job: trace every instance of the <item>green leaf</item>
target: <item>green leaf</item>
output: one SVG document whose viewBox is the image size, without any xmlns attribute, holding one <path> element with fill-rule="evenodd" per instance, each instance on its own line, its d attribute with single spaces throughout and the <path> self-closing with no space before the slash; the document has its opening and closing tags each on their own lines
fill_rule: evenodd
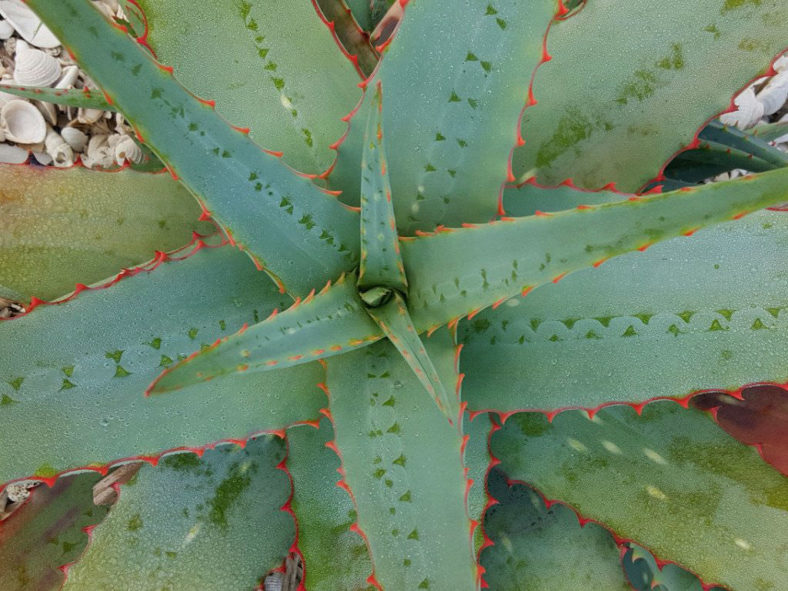
<svg viewBox="0 0 788 591">
<path fill-rule="evenodd" d="M 672 563 L 667 563 L 660 567 L 653 555 L 645 549 L 633 543 L 628 543 L 628 547 L 621 560 L 627 577 L 635 591 L 704 591 L 703 583 L 693 574 Z M 723 591 L 722 587 L 713 587 L 709 591 Z"/>
<path fill-rule="evenodd" d="M 472 482 L 466 500 L 469 517 L 476 525 L 474 532 L 474 551 L 478 553 L 484 541 L 484 532 L 481 524 L 489 498 L 486 488 L 487 472 L 491 459 L 488 449 L 488 440 L 492 426 L 490 418 L 484 414 L 475 416 L 472 421 L 466 412 L 463 416 L 463 432 L 468 438 L 463 459 L 465 465 L 468 470 L 467 478 Z"/>
<path fill-rule="evenodd" d="M 77 167 L 61 170 L 45 167 L 6 165 L 0 167 L 0 182 L 3 188 L 0 198 L 0 283 L 26 297 L 35 296 L 42 299 L 54 299 L 72 291 L 76 282 L 91 284 L 128 267 L 147 261 L 158 251 L 172 250 L 189 242 L 194 230 L 208 235 L 214 228 L 210 223 L 197 221 L 201 211 L 186 190 L 167 175 L 142 174 L 127 170 L 110 173 L 96 172 Z"/>
<path fill-rule="evenodd" d="M 588 2 L 572 17 L 555 23 L 550 32 L 548 47 L 553 59 L 538 70 L 534 81 L 535 107 L 526 109 L 521 123 L 525 146 L 514 151 L 514 174 L 522 180 L 535 174 L 540 183 L 556 185 L 570 176 L 579 186 L 595 188 L 614 181 L 621 190 L 635 191 L 659 173 L 663 163 L 692 140 L 694 132 L 709 118 L 727 107 L 733 94 L 766 67 L 773 57 L 785 47 L 788 6 L 780 0 L 705 0 L 689 3 L 679 0 L 659 2 L 618 0 L 603 2 Z"/>
<path fill-rule="evenodd" d="M 340 479 L 339 470 L 341 466 L 339 458 L 335 452 L 327 446 L 333 438 L 333 430 L 329 421 L 322 419 L 319 430 L 307 427 L 290 429 L 287 434 L 289 449 L 287 465 L 293 479 L 293 491 L 292 508 L 298 522 L 298 543 L 307 567 L 305 573 L 305 586 L 312 591 L 354 591 L 367 588 L 367 578 L 372 572 L 372 566 L 364 539 L 350 528 L 356 521 L 356 510 L 348 493 L 338 485 Z"/>
<path fill-rule="evenodd" d="M 294 2 L 286 0 L 221 0 L 209 3 L 186 0 L 140 0 L 149 27 L 147 40 L 161 62 L 173 66 L 176 77 L 188 88 L 200 96 L 216 101 L 216 109 L 233 124 L 250 128 L 250 137 L 264 147 L 283 152 L 283 160 L 295 169 L 318 175 L 330 167 L 336 154 L 328 147 L 342 136 L 347 126 L 341 119 L 351 111 L 360 98 L 357 73 L 310 2 Z"/>
<path fill-rule="evenodd" d="M 361 258 L 358 283 L 360 289 L 385 286 L 407 294 L 407 282 L 401 258 L 388 171 L 388 166 L 384 144 L 382 90 L 379 82 L 375 89 L 373 103 L 368 116 L 365 136 L 363 157 L 361 163 Z"/>
<path fill-rule="evenodd" d="M 448 392 L 421 341 L 411 319 L 404 299 L 401 294 L 395 291 L 392 295 L 392 299 L 380 307 L 371 307 L 366 310 L 400 353 L 427 392 L 433 399 L 438 407 L 452 423 L 459 414 L 459 401 L 457 396 L 451 396 Z"/>
<path fill-rule="evenodd" d="M 347 484 L 352 491 L 358 510 L 358 525 L 367 537 L 377 580 L 385 589 L 475 589 L 475 572 L 469 524 L 464 501 L 466 486 L 461 455 L 462 435 L 458 428 L 449 424 L 434 404 L 425 398 L 421 385 L 390 343 L 381 343 L 328 361 L 327 383 L 336 436 L 335 443 L 342 460 Z M 447 331 L 440 331 L 425 343 L 446 384 L 456 378 L 453 343 Z"/>
<path fill-rule="evenodd" d="M 334 284 L 329 284 L 317 295 L 310 294 L 305 300 L 297 302 L 281 314 L 277 313 L 266 320 L 227 336 L 208 347 L 201 349 L 171 368 L 166 369 L 149 388 L 150 393 L 158 394 L 210 380 L 216 377 L 246 372 L 252 373 L 295 366 L 364 346 L 381 338 L 382 332 L 365 311 L 363 303 L 357 293 L 355 275 L 341 277 Z"/>
<path fill-rule="evenodd" d="M 488 482 L 488 490 L 497 503 L 488 509 L 485 518 L 485 530 L 494 545 L 483 550 L 480 561 L 485 569 L 485 579 L 490 588 L 503 591 L 516 591 L 523 589 L 538 591 L 553 591 L 557 589 L 596 589 L 608 591 L 625 591 L 631 589 L 622 571 L 617 544 L 611 534 L 595 523 L 581 524 L 571 509 L 561 504 L 546 506 L 543 500 L 536 492 L 520 483 L 508 484 L 504 474 L 498 469 L 491 471 Z"/>
<path fill-rule="evenodd" d="M 248 443 L 245 449 L 225 446 L 206 451 L 202 459 L 189 453 L 165 457 L 157 467 L 143 466 L 135 479 L 122 487 L 118 501 L 102 524 L 94 532 L 92 542 L 77 564 L 70 569 L 64 589 L 112 589 L 124 584 L 140 589 L 253 589 L 267 572 L 282 563 L 294 538 L 295 528 L 291 516 L 281 509 L 290 495 L 289 478 L 278 466 L 287 453 L 282 442 L 271 437 L 262 437 Z"/>
<path fill-rule="evenodd" d="M 121 112 L 136 126 L 137 133 L 154 147 L 156 154 L 181 179 L 216 220 L 224 226 L 234 243 L 287 286 L 292 293 L 304 295 L 315 285 L 320 285 L 356 265 L 358 246 L 358 216 L 324 193 L 308 179 L 297 176 L 273 155 L 265 153 L 242 132 L 234 129 L 213 111 L 211 105 L 200 102 L 174 79 L 170 70 L 154 63 L 140 46 L 122 30 L 113 26 L 91 5 L 81 0 L 66 0 L 55 3 L 31 0 L 29 4 L 69 49 L 91 77 L 98 80 Z M 265 233 L 260 231 L 259 221 L 262 217 L 267 220 Z"/>
<path fill-rule="evenodd" d="M 707 225 L 724 221 L 784 200 L 788 192 L 786 188 L 787 168 L 739 180 L 712 184 L 673 192 L 560 212 L 546 216 L 532 216 L 424 236 L 404 242 L 402 248 L 409 285 L 409 306 L 415 325 L 421 329 L 441 324 L 540 285 L 560 280 L 567 273 L 597 264 L 609 258 L 638 249 L 642 250 L 654 243 L 696 230 Z"/>
<path fill-rule="evenodd" d="M 711 121 L 708 126 L 701 131 L 699 137 L 703 140 L 720 143 L 754 156 L 777 167 L 788 166 L 788 155 L 775 147 L 771 146 L 765 141 L 732 127 L 724 125 L 718 121 Z"/>
<path fill-rule="evenodd" d="M 768 142 L 775 141 L 788 133 L 788 121 L 765 124 L 761 124 L 745 132 L 764 141 Z"/>
<path fill-rule="evenodd" d="M 378 62 L 379 56 L 370 43 L 369 34 L 362 29 L 354 17 L 354 13 L 350 10 L 343 0 L 315 0 L 327 23 L 331 27 L 343 49 L 347 54 L 348 59 L 357 67 L 359 75 L 364 79 L 372 73 Z"/>
<path fill-rule="evenodd" d="M 630 195 L 608 190 L 593 191 L 579 190 L 573 186 L 565 185 L 554 187 L 542 187 L 531 180 L 518 187 L 509 187 L 504 191 L 503 198 L 504 210 L 508 216 L 519 217 L 534 215 L 537 211 L 545 213 L 561 211 L 575 208 L 579 206 L 595 205 L 620 201 Z"/>
<path fill-rule="evenodd" d="M 463 222 L 486 222 L 496 213 L 503 182 L 507 179 L 509 154 L 518 139 L 517 121 L 527 95 L 530 74 L 542 59 L 542 39 L 557 8 L 555 0 L 541 0 L 526 3 L 515 0 L 496 0 L 494 13 L 488 10 L 489 3 L 464 0 L 457 2 L 415 2 L 408 5 L 394 42 L 389 46 L 370 85 L 381 81 L 386 91 L 384 122 L 390 148 L 389 158 L 394 204 L 400 233 L 406 235 L 418 230 L 433 230 L 437 224 L 456 226 Z M 346 203 L 358 203 L 357 172 L 363 146 L 365 116 L 372 107 L 372 93 L 367 92 L 362 107 L 351 122 L 349 135 L 339 147 L 337 166 L 328 179 L 332 187 L 343 191 Z"/>
<path fill-rule="evenodd" d="M 144 398 L 144 390 L 166 366 L 200 346 L 232 332 L 288 303 L 263 273 L 256 273 L 246 257 L 232 248 L 204 248 L 185 260 L 168 262 L 152 272 L 141 272 L 106 289 L 89 290 L 65 304 L 39 307 L 26 316 L 0 323 L 0 399 L 7 395 L 14 403 L 0 405 L 0 448 L 15 450 L 0 458 L 0 482 L 37 473 L 43 476 L 97 462 L 155 454 L 167 449 L 200 446 L 223 438 L 242 439 L 264 430 L 279 430 L 297 421 L 315 419 L 325 399 L 316 384 L 324 379 L 319 363 L 267 374 L 233 376 L 215 384 L 194 386 L 185 392 L 166 397 Z"/>
<path fill-rule="evenodd" d="M 115 111 L 114 106 L 108 103 L 100 91 L 88 88 L 59 89 L 55 88 L 21 86 L 1 84 L 0 88 L 3 92 L 30 99 L 74 107 L 94 109 L 105 111 Z"/>
<path fill-rule="evenodd" d="M 101 521 L 107 513 L 107 508 L 93 505 L 92 487 L 101 477 L 95 474 L 80 474 L 59 479 L 51 488 L 45 485 L 39 486 L 31 491 L 31 498 L 0 525 L 0 562 L 4 566 L 0 571 L 0 588 L 19 591 L 44 591 L 60 589 L 64 576 L 58 568 L 76 560 L 80 555 L 88 542 L 88 537 L 83 528 L 93 526 Z"/>
<path fill-rule="evenodd" d="M 704 413 L 664 401 L 646 405 L 640 417 L 630 406 L 615 406 L 603 409 L 591 420 L 582 411 L 567 411 L 556 416 L 551 423 L 540 413 L 514 414 L 492 438 L 490 449 L 510 476 L 531 483 L 549 498 L 557 498 L 572 505 L 585 517 L 602 521 L 621 537 L 638 540 L 663 559 L 679 562 L 707 581 L 715 581 L 735 589 L 779 588 L 788 576 L 788 560 L 782 550 L 788 519 L 788 480 L 762 461 L 755 450 L 739 443 L 719 429 Z"/>
<path fill-rule="evenodd" d="M 371 4 L 370 0 L 346 0 L 346 4 L 355 20 L 363 30 L 370 31 L 374 28 L 374 24 L 371 24 L 371 17 L 370 8 Z M 324 0 L 318 0 L 322 4 Z M 338 2 L 343 0 L 335 0 Z"/>
<path fill-rule="evenodd" d="M 788 347 L 788 317 L 784 278 L 788 272 L 788 216 L 782 212 L 761 211 L 736 222 L 704 230 L 688 238 L 679 238 L 610 261 L 598 268 L 581 271 L 556 284 L 545 285 L 521 300 L 513 299 L 462 324 L 464 395 L 471 409 L 494 409 L 504 412 L 520 409 L 555 409 L 568 406 L 594 407 L 614 401 L 641 401 L 660 396 L 681 397 L 700 389 L 736 389 L 744 384 L 761 381 L 785 382 L 788 378 L 782 352 Z"/>
<path fill-rule="evenodd" d="M 693 184 L 701 182 L 706 179 L 734 169 L 741 168 L 753 172 L 761 172 L 775 169 L 777 166 L 737 149 L 714 142 L 702 142 L 697 149 L 684 152 L 671 161 L 664 173 L 667 178 L 682 181 Z"/>
</svg>

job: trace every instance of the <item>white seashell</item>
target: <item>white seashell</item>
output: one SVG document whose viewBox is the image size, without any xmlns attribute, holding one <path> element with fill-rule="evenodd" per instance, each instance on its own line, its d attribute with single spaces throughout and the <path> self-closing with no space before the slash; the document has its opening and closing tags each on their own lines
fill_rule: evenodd
<svg viewBox="0 0 788 591">
<path fill-rule="evenodd" d="M 89 168 L 109 168 L 115 165 L 114 154 L 114 150 L 108 145 L 108 135 L 94 135 L 89 140 L 85 155 L 82 157 L 82 161 L 85 166 Z"/>
<path fill-rule="evenodd" d="M 11 100 L 3 105 L 0 111 L 0 121 L 8 139 L 15 142 L 25 144 L 31 144 L 42 142 L 46 135 L 46 123 L 42 114 L 35 106 L 28 102 L 21 100 Z"/>
<path fill-rule="evenodd" d="M 110 20 L 114 19 L 114 13 L 112 9 L 109 5 L 103 2 L 99 1 L 92 3 L 93 7 L 103 14 L 106 18 Z"/>
<path fill-rule="evenodd" d="M 101 119 L 103 115 L 103 110 L 84 108 L 79 108 L 77 117 L 77 121 L 84 124 L 91 124 L 95 123 Z"/>
<path fill-rule="evenodd" d="M 40 164 L 44 166 L 48 166 L 53 163 L 53 159 L 49 154 L 45 152 L 33 151 L 32 153 L 34 157 Z"/>
<path fill-rule="evenodd" d="M 143 153 L 138 144 L 128 135 L 121 135 L 114 148 L 115 162 L 120 166 L 127 162 L 136 164 L 142 161 Z"/>
<path fill-rule="evenodd" d="M 61 76 L 61 66 L 56 58 L 40 50 L 32 48 L 23 41 L 18 41 L 15 59 L 14 78 L 17 83 L 28 86 L 48 87 L 55 83 Z"/>
<path fill-rule="evenodd" d="M 19 100 L 19 97 L 15 95 L 8 93 L 0 91 L 0 107 L 3 104 L 12 100 Z"/>
<path fill-rule="evenodd" d="M 75 152 L 82 152 L 88 144 L 88 136 L 78 128 L 72 127 L 66 127 L 61 130 L 61 136 L 71 147 Z"/>
<path fill-rule="evenodd" d="M 57 132 L 50 128 L 47 133 L 45 140 L 46 151 L 51 157 L 56 167 L 69 167 L 73 165 L 75 159 L 73 151 L 71 147 Z"/>
<path fill-rule="evenodd" d="M 757 100 L 764 105 L 764 115 L 770 115 L 777 112 L 785 103 L 788 96 L 788 68 L 774 76 L 756 96 Z"/>
<path fill-rule="evenodd" d="M 25 4 L 20 0 L 0 0 L 0 14 L 10 23 L 20 36 L 28 42 L 37 47 L 44 48 L 53 48 L 59 46 L 60 42 L 46 25 L 44 25 L 35 13 Z"/>
<path fill-rule="evenodd" d="M 788 70 L 788 54 L 784 54 L 773 63 L 773 69 L 777 72 L 783 72 Z"/>
<path fill-rule="evenodd" d="M 4 21 L 0 21 L 0 40 L 6 40 L 10 38 L 14 33 L 14 29 L 8 21 L 2 20 Z"/>
<path fill-rule="evenodd" d="M 79 68 L 75 65 L 69 65 L 62 69 L 62 75 L 55 85 L 55 88 L 60 89 L 68 89 L 72 88 L 78 77 L 79 73 Z"/>
<path fill-rule="evenodd" d="M 0 143 L 0 162 L 12 164 L 21 164 L 27 161 L 28 155 L 28 150 L 10 144 Z"/>
<path fill-rule="evenodd" d="M 57 113 L 55 105 L 51 103 L 40 101 L 35 101 L 34 104 L 41 112 L 51 125 L 57 125 Z"/>
<path fill-rule="evenodd" d="M 720 120 L 724 125 L 735 126 L 740 129 L 746 129 L 754 126 L 764 116 L 764 106 L 761 102 L 757 100 L 752 86 L 750 86 L 734 99 L 734 103 L 738 108 L 738 110 L 730 113 L 726 113 L 720 116 Z"/>
</svg>

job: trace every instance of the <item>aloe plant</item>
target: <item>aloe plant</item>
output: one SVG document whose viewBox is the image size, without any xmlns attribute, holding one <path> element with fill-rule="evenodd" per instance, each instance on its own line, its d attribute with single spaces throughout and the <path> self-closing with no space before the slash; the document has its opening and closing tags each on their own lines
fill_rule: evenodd
<svg viewBox="0 0 788 591">
<path fill-rule="evenodd" d="M 786 156 L 760 138 L 708 122 L 727 107 L 736 91 L 767 68 L 785 45 L 788 6 L 778 0 L 627 1 L 472 0 L 396 2 L 397 33 L 378 46 L 369 36 L 389 2 L 128 0 L 126 21 L 110 22 L 86 0 L 26 0 L 101 88 L 101 97 L 16 88 L 40 99 L 119 110 L 170 174 L 4 167 L 0 203 L 0 294 L 27 311 L 0 324 L 0 482 L 39 480 L 49 484 L 0 525 L 3 589 L 251 589 L 297 554 L 306 589 L 710 589 L 780 589 L 787 579 L 788 484 L 777 426 L 784 415 L 788 330 L 786 213 L 768 208 L 788 200 Z M 146 461 L 106 515 L 91 502 L 90 487 L 117 464 Z M 755 174 L 728 182 L 696 183 L 746 162 Z"/>
</svg>

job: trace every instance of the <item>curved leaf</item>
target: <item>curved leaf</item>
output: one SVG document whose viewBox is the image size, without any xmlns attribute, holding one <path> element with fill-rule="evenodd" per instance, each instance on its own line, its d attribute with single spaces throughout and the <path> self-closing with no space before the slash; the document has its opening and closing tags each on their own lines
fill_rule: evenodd
<svg viewBox="0 0 788 591">
<path fill-rule="evenodd" d="M 788 557 L 783 550 L 788 519 L 788 480 L 760 459 L 755 451 L 728 436 L 700 411 L 683 409 L 673 402 L 663 401 L 644 406 L 641 417 L 628 405 L 602 409 L 592 420 L 582 411 L 567 411 L 556 416 L 551 423 L 540 413 L 519 413 L 508 419 L 502 430 L 492 436 L 492 453 L 502 461 L 501 467 L 512 477 L 531 483 L 550 498 L 558 498 L 571 504 L 585 516 L 605 523 L 621 537 L 635 539 L 654 550 L 662 559 L 673 560 L 691 569 L 708 582 L 715 581 L 737 589 L 778 588 L 788 575 Z"/>
<path fill-rule="evenodd" d="M 168 397 L 144 398 L 144 390 L 162 369 L 201 345 L 229 333 L 287 303 L 264 273 L 256 273 L 246 257 L 232 248 L 203 249 L 182 261 L 169 262 L 152 272 L 140 272 L 106 289 L 88 290 L 65 304 L 40 307 L 26 316 L 0 323 L 0 448 L 15 450 L 0 457 L 0 482 L 35 474 L 45 477 L 94 462 L 149 455 L 181 446 L 200 446 L 223 438 L 242 439 L 263 430 L 279 430 L 299 420 L 315 419 L 325 399 L 317 387 L 324 374 L 318 363 L 274 373 L 232 376 L 215 384 L 202 384 Z"/>
<path fill-rule="evenodd" d="M 118 501 L 102 524 L 94 530 L 92 542 L 77 564 L 71 567 L 63 589 L 111 589 L 123 585 L 142 590 L 251 589 L 257 586 L 267 571 L 280 565 L 286 556 L 295 534 L 293 519 L 283 508 L 290 493 L 289 478 L 277 466 L 285 458 L 285 445 L 271 437 L 263 437 L 248 442 L 244 450 L 225 446 L 205 451 L 202 459 L 189 453 L 165 457 L 157 467 L 145 465 L 133 480 L 122 487 Z"/>
<path fill-rule="evenodd" d="M 51 488 L 45 485 L 39 486 L 31 491 L 31 498 L 8 519 L 0 524 L 0 563 L 3 567 L 0 571 L 0 588 L 17 591 L 53 591 L 61 588 L 65 576 L 59 568 L 76 560 L 84 549 L 89 540 L 84 528 L 95 526 L 107 514 L 107 508 L 93 505 L 92 487 L 101 478 L 96 474 L 81 474 L 58 479 Z"/>
<path fill-rule="evenodd" d="M 264 147 L 282 152 L 285 163 L 306 173 L 319 174 L 331 166 L 335 155 L 328 147 L 347 130 L 343 119 L 360 99 L 359 78 L 351 63 L 345 57 L 310 1 L 268 0 L 219 0 L 212 2 L 194 2 L 190 0 L 138 0 L 147 18 L 148 34 L 146 40 L 163 63 L 173 66 L 176 77 L 198 95 L 215 100 L 217 110 L 233 124 L 250 128 L 250 137 Z"/>
<path fill-rule="evenodd" d="M 555 185 L 570 177 L 580 186 L 595 188 L 614 181 L 621 190 L 636 191 L 659 172 L 671 155 L 690 144 L 696 131 L 707 119 L 727 108 L 735 91 L 761 72 L 785 46 L 788 6 L 780 0 L 705 0 L 689 3 L 679 0 L 649 1 L 614 0 L 588 3 L 572 17 L 554 24 L 547 43 L 553 59 L 537 71 L 533 91 L 539 104 L 523 113 L 522 131 L 526 144 L 515 151 L 513 164 L 516 177 L 523 179 L 534 175 L 542 183 Z"/>
<path fill-rule="evenodd" d="M 597 269 L 583 270 L 556 284 L 545 285 L 521 300 L 513 299 L 496 310 L 486 310 L 462 325 L 464 396 L 471 409 L 494 409 L 504 412 L 520 409 L 555 409 L 568 406 L 593 407 L 615 401 L 641 401 L 660 396 L 681 397 L 698 390 L 719 388 L 736 389 L 744 384 L 761 381 L 786 382 L 788 375 L 781 352 L 788 348 L 788 322 L 785 278 L 788 274 L 788 216 L 781 212 L 761 211 L 736 222 L 698 232 L 690 238 L 680 238 L 609 261 Z"/>
<path fill-rule="evenodd" d="M 43 87 L 30 87 L 2 84 L 0 88 L 3 92 L 30 99 L 79 108 L 97 109 L 104 111 L 115 111 L 115 109 L 98 90 L 86 88 L 78 89 L 62 89 Z"/>
<path fill-rule="evenodd" d="M 558 6 L 555 0 L 532 1 L 500 0 L 493 3 L 462 0 L 458 2 L 415 2 L 408 4 L 401 25 L 369 85 L 381 80 L 386 92 L 386 111 L 384 115 L 395 209 L 400 233 L 407 236 L 417 230 L 433 230 L 437 224 L 458 225 L 462 222 L 486 222 L 496 214 L 502 184 L 507 178 L 508 157 L 518 138 L 517 121 L 527 97 L 531 73 L 543 58 L 541 41 Z M 357 172 L 363 146 L 365 116 L 373 101 L 369 91 L 359 111 L 350 122 L 349 135 L 339 147 L 337 166 L 328 179 L 332 187 L 343 191 L 346 203 L 358 203 Z"/>
<path fill-rule="evenodd" d="M 186 190 L 167 175 L 151 175 L 125 170 L 112 173 L 101 173 L 76 167 L 65 170 L 43 167 L 6 165 L 0 167 L 0 182 L 3 188 L 0 194 L 0 284 L 26 297 L 35 296 L 42 299 L 54 299 L 72 291 L 76 282 L 91 284 L 127 267 L 147 261 L 158 251 L 168 251 L 188 243 L 194 230 L 206 234 L 215 229 L 210 223 L 198 221 L 200 209 Z"/>
<path fill-rule="evenodd" d="M 488 482 L 489 493 L 498 501 L 486 513 L 484 523 L 485 531 L 494 545 L 483 550 L 480 561 L 485 569 L 485 579 L 490 588 L 503 591 L 517 591 L 523 589 L 538 591 L 553 591 L 557 589 L 596 589 L 608 591 L 626 591 L 630 589 L 621 568 L 618 548 L 611 534 L 595 523 L 580 524 L 575 514 L 566 506 L 555 504 L 548 507 L 536 492 L 518 483 L 508 485 L 504 474 L 499 470 L 492 470 Z"/>
<path fill-rule="evenodd" d="M 315 285 L 320 285 L 355 266 L 358 252 L 358 216 L 324 193 L 308 179 L 297 176 L 274 155 L 265 153 L 242 132 L 233 128 L 214 112 L 212 104 L 199 101 L 175 80 L 170 69 L 156 64 L 134 40 L 127 36 L 125 28 L 111 25 L 91 4 L 80 0 L 65 0 L 55 3 L 39 0 L 30 0 L 29 4 L 72 52 L 90 76 L 101 81 L 104 90 L 122 113 L 136 126 L 138 135 L 150 143 L 157 155 L 186 185 L 216 220 L 223 225 L 234 242 L 296 294 L 306 294 Z M 267 219 L 266 230 L 261 233 L 259 223 L 260 218 Z"/>
<path fill-rule="evenodd" d="M 336 435 L 335 444 L 342 459 L 346 482 L 353 494 L 358 510 L 358 525 L 367 537 L 377 580 L 384 589 L 475 589 L 475 571 L 470 538 L 470 527 L 464 500 L 466 486 L 461 455 L 462 437 L 458 428 L 444 419 L 435 405 L 424 396 L 422 387 L 405 363 L 389 343 L 381 343 L 328 361 L 327 385 L 330 391 L 329 399 Z M 453 342 L 446 331 L 440 331 L 425 343 L 446 384 L 455 379 Z"/>
<path fill-rule="evenodd" d="M 693 574 L 672 563 L 668 563 L 660 566 L 651 553 L 634 543 L 627 543 L 627 549 L 622 557 L 622 562 L 627 577 L 635 591 L 704 591 L 703 583 Z M 709 591 L 725 591 L 720 587 L 713 587 Z"/>
</svg>

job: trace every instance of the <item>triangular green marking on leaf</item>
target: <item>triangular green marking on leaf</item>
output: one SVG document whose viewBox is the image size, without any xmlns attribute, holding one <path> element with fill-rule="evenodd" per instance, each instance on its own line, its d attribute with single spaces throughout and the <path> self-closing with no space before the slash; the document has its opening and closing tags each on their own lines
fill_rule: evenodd
<svg viewBox="0 0 788 591">
<path fill-rule="evenodd" d="M 407 282 L 401 257 L 392 199 L 384 141 L 382 86 L 378 81 L 374 91 L 374 96 L 367 122 L 361 166 L 361 260 L 358 281 L 361 290 L 382 285 L 403 293 L 407 293 Z"/>
</svg>

